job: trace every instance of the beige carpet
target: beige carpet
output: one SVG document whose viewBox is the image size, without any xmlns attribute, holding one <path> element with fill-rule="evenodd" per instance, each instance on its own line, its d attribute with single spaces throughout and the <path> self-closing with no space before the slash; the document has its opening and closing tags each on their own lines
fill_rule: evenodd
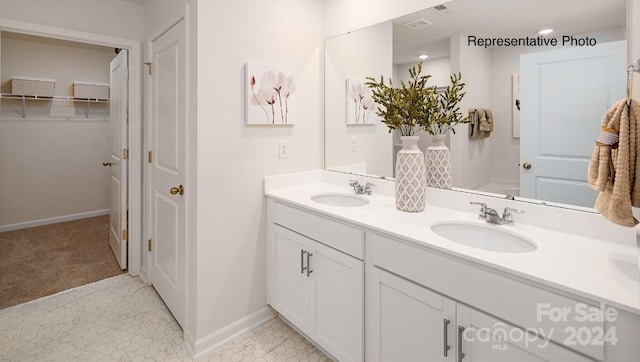
<svg viewBox="0 0 640 362">
<path fill-rule="evenodd" d="M 0 309 L 18 304 L 123 273 L 120 269 L 109 245 L 108 239 L 109 215 L 25 229 L 0 233 Z"/>
</svg>

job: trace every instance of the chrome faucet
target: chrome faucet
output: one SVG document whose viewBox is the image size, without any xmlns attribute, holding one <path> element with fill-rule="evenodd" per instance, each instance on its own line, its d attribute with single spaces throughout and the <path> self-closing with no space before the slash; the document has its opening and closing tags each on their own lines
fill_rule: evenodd
<svg viewBox="0 0 640 362">
<path fill-rule="evenodd" d="M 478 217 L 484 220 L 489 223 L 501 225 L 514 225 L 514 222 L 512 213 L 524 214 L 524 211 L 519 210 L 508 207 L 505 207 L 502 218 L 495 209 L 488 207 L 486 203 L 476 202 L 469 202 L 473 205 L 479 205 L 481 208 Z"/>
<path fill-rule="evenodd" d="M 366 194 L 371 196 L 372 192 L 371 188 L 375 186 L 374 184 L 370 183 L 367 182 L 364 186 L 359 183 L 359 181 L 355 180 L 350 180 L 349 184 L 353 189 L 356 194 Z"/>
<path fill-rule="evenodd" d="M 514 225 L 514 222 L 512 213 L 523 214 L 526 212 L 508 207 L 505 207 L 502 217 L 502 224 L 507 225 Z"/>
</svg>

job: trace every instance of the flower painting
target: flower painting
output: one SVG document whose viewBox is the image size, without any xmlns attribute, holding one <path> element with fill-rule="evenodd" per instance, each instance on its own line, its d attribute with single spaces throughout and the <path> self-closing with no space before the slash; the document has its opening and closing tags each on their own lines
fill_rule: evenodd
<svg viewBox="0 0 640 362">
<path fill-rule="evenodd" d="M 247 93 L 246 110 L 246 124 L 251 125 L 291 125 L 295 122 L 291 117 L 291 110 L 292 96 L 296 90 L 295 85 L 295 76 L 293 71 L 288 69 L 284 69 L 248 63 L 245 67 Z"/>
<path fill-rule="evenodd" d="M 347 104 L 346 111 L 347 109 L 346 121 L 347 125 L 370 125 L 375 123 L 370 119 L 370 115 L 375 112 L 376 104 L 373 99 L 371 89 L 363 82 L 358 82 L 347 78 L 346 85 Z"/>
</svg>

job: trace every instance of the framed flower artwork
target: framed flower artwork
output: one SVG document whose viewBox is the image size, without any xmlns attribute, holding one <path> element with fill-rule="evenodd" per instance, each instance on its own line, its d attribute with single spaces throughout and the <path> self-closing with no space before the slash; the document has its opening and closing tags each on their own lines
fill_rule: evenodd
<svg viewBox="0 0 640 362">
<path fill-rule="evenodd" d="M 346 125 L 374 125 L 376 104 L 373 100 L 371 91 L 364 81 L 358 81 L 351 79 L 346 79 Z"/>
<path fill-rule="evenodd" d="M 261 125 L 282 126 L 293 125 L 295 122 L 292 111 L 295 101 L 294 93 L 296 89 L 295 78 L 295 72 L 291 69 L 248 63 L 245 65 L 246 97 L 245 116 L 247 125 Z"/>
</svg>

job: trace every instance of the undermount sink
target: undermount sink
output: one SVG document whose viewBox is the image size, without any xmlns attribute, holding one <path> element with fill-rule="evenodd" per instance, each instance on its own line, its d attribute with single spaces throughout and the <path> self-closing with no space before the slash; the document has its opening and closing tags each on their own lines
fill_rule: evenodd
<svg viewBox="0 0 640 362">
<path fill-rule="evenodd" d="M 369 204 L 369 202 L 366 198 L 358 196 L 353 194 L 341 193 L 323 193 L 311 196 L 311 200 L 318 203 L 331 206 L 344 207 L 354 207 L 363 206 Z"/>
<path fill-rule="evenodd" d="M 536 250 L 537 246 L 532 242 L 527 239 L 512 232 L 504 230 L 497 225 L 465 223 L 463 222 L 444 222 L 442 223 L 434 224 L 431 228 L 435 233 L 450 241 L 474 248 L 506 253 L 524 253 Z"/>
</svg>

